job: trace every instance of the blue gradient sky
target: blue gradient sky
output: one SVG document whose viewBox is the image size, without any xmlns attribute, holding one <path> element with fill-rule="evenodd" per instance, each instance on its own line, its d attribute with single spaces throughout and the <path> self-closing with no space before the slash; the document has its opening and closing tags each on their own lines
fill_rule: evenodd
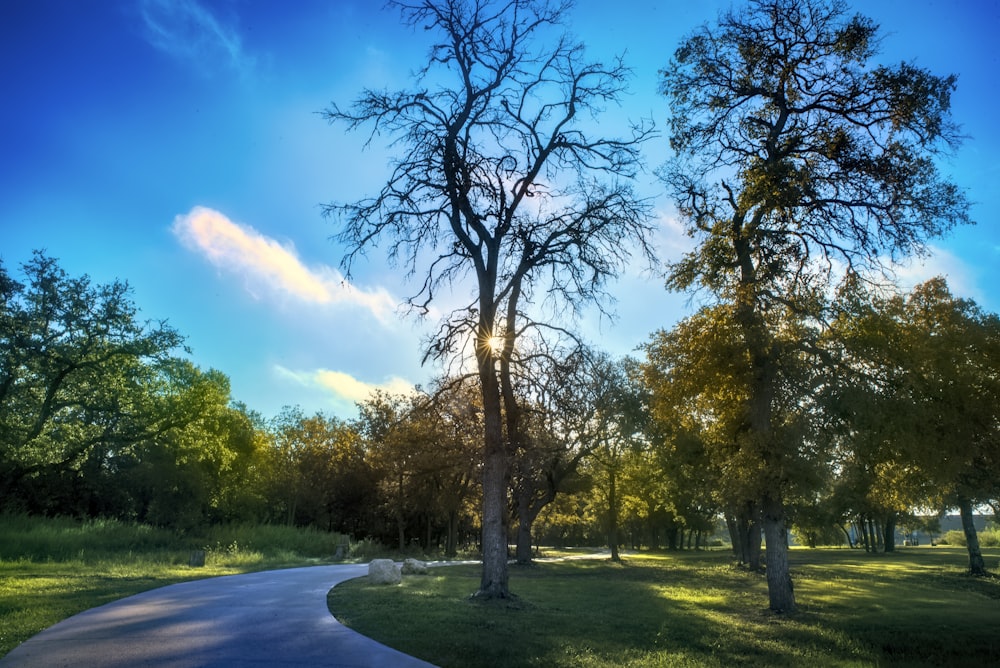
<svg viewBox="0 0 1000 668">
<path fill-rule="evenodd" d="M 145 318 L 166 319 L 186 337 L 198 366 L 218 368 L 232 378 L 234 397 L 270 417 L 285 404 L 347 416 L 372 387 L 399 389 L 431 379 L 436 369 L 420 366 L 419 339 L 429 325 L 399 317 L 393 307 L 414 288 L 376 254 L 357 268 L 349 287 L 338 269 L 342 249 L 329 239 L 336 229 L 320 215 L 320 203 L 352 200 L 375 192 L 385 175 L 385 154 L 360 151 L 364 138 L 327 125 L 318 113 L 332 102 L 349 103 L 363 87 L 403 87 L 426 53 L 427 35 L 412 33 L 377 2 L 208 0 L 0 0 L 0 260 L 16 274 L 34 249 L 45 249 L 72 275 L 89 274 L 95 282 L 127 279 Z M 853 5 L 884 26 L 884 61 L 911 60 L 938 73 L 960 74 L 953 115 L 970 139 L 941 167 L 969 192 L 977 225 L 934 242 L 934 256 L 901 272 L 910 283 L 944 273 L 956 294 L 971 297 L 991 311 L 1000 310 L 1000 232 L 996 221 L 1000 203 L 1000 130 L 996 121 L 1000 57 L 992 44 L 1000 22 L 999 1 L 880 0 Z M 656 94 L 657 76 L 683 34 L 715 16 L 729 2 L 602 2 L 581 0 L 568 24 L 595 58 L 623 52 L 635 75 L 632 94 L 611 118 L 666 117 L 666 102 Z M 611 323 L 588 317 L 580 324 L 586 336 L 615 354 L 627 354 L 657 327 L 669 327 L 692 309 L 685 296 L 666 294 L 658 280 L 634 270 L 616 284 L 618 321 Z M 657 199 L 660 254 L 672 258 L 689 243 L 679 232 L 669 204 L 649 173 L 639 187 Z M 646 161 L 654 168 L 668 155 L 664 139 L 649 146 Z M 452 299 L 463 301 L 468 291 L 460 285 Z"/>
</svg>

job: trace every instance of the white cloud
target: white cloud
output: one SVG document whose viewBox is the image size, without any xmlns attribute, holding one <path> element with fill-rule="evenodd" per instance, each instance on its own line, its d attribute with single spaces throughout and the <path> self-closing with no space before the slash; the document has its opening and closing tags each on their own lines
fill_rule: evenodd
<svg viewBox="0 0 1000 668">
<path fill-rule="evenodd" d="M 937 276 L 943 276 L 947 280 L 949 289 L 954 295 L 973 299 L 981 303 L 985 295 L 978 289 L 976 279 L 972 271 L 959 257 L 944 249 L 932 245 L 928 247 L 929 253 L 927 257 L 910 259 L 895 268 L 896 279 L 904 290 L 910 290 L 915 286 Z"/>
<path fill-rule="evenodd" d="M 140 0 L 139 9 L 147 39 L 151 45 L 175 58 L 189 62 L 207 74 L 220 65 L 232 68 L 241 76 L 248 76 L 255 67 L 255 60 L 244 51 L 239 34 L 235 28 L 226 24 L 196 0 Z"/>
<path fill-rule="evenodd" d="M 171 229 L 187 248 L 202 255 L 219 268 L 242 274 L 254 285 L 291 296 L 304 302 L 325 305 L 351 305 L 365 308 L 385 323 L 395 311 L 397 303 L 383 288 L 367 291 L 354 287 L 336 270 L 326 266 L 311 268 L 303 264 L 293 247 L 283 245 L 248 226 L 235 223 L 218 211 L 204 207 L 194 207 L 189 213 L 176 217 Z"/>
<path fill-rule="evenodd" d="M 336 400 L 353 402 L 363 402 L 379 390 L 394 394 L 409 394 L 415 392 L 415 385 L 399 377 L 391 377 L 384 382 L 376 384 L 359 380 L 348 374 L 343 372 L 322 369 L 304 372 L 291 370 L 276 364 L 274 368 L 278 376 L 289 379 L 302 386 L 330 392 Z"/>
</svg>

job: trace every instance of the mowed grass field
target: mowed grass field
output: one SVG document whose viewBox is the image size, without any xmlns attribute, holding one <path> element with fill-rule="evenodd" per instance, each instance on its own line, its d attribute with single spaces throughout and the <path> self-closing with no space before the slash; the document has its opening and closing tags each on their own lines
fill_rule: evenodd
<svg viewBox="0 0 1000 668">
<path fill-rule="evenodd" d="M 627 556 L 622 564 L 593 559 L 543 563 L 512 569 L 511 588 L 517 600 L 497 602 L 470 601 L 469 594 L 478 588 L 478 566 L 446 567 L 425 576 L 407 576 L 400 586 L 370 586 L 363 577 L 332 589 L 328 601 L 332 613 L 348 626 L 379 641 L 443 667 L 492 666 L 585 667 L 762 666 L 1000 666 L 1000 579 L 965 576 L 967 553 L 961 547 L 920 547 L 873 555 L 849 549 L 792 549 L 791 559 L 799 611 L 791 616 L 769 613 L 765 577 L 732 567 L 729 551 L 640 554 Z M 986 550 L 988 568 L 996 571 L 1000 550 Z"/>
</svg>

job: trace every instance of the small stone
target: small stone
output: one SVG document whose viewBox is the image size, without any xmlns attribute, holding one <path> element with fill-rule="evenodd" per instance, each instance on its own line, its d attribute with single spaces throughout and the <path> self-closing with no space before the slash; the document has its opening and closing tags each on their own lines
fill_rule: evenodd
<svg viewBox="0 0 1000 668">
<path fill-rule="evenodd" d="M 425 562 L 412 558 L 408 558 L 404 560 L 401 570 L 401 573 L 407 575 L 424 575 L 428 574 L 428 567 Z"/>
</svg>

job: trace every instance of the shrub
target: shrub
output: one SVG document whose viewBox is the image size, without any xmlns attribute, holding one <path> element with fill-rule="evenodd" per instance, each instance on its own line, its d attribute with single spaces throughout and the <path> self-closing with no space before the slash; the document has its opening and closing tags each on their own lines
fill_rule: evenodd
<svg viewBox="0 0 1000 668">
<path fill-rule="evenodd" d="M 938 541 L 939 544 L 945 545 L 966 546 L 966 539 L 963 531 L 957 530 L 950 530 L 945 533 Z"/>
</svg>

